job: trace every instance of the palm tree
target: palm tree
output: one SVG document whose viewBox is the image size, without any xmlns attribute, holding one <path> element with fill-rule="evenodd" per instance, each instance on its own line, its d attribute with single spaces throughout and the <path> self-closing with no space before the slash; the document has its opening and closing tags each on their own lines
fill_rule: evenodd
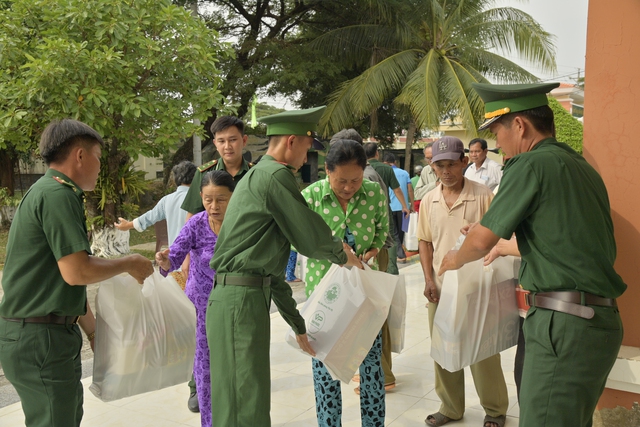
<svg viewBox="0 0 640 427">
<path fill-rule="evenodd" d="M 475 134 L 480 119 L 483 115 L 483 104 L 471 86 L 471 82 L 487 82 L 491 79 L 504 83 L 520 83 L 538 80 L 531 73 L 497 53 L 516 54 L 545 71 L 555 72 L 553 36 L 546 32 L 530 15 L 511 7 L 490 8 L 492 0 L 406 0 L 395 2 L 380 0 L 365 0 L 369 7 L 381 7 L 378 22 L 370 23 L 363 22 L 327 32 L 312 43 L 326 54 L 369 66 L 362 74 L 342 84 L 330 95 L 327 110 L 320 123 L 321 132 L 326 135 L 346 127 L 368 116 L 388 99 L 393 99 L 395 105 L 409 110 L 412 121 L 408 128 L 435 130 L 444 117 L 459 116 L 468 132 Z M 406 159 L 410 160 L 411 146 L 408 142 Z M 407 141 L 413 141 L 413 135 L 407 135 Z"/>
</svg>

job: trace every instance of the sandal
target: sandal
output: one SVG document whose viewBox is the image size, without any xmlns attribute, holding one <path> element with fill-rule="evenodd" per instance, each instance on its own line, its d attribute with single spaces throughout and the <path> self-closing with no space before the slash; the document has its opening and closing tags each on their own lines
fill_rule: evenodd
<svg viewBox="0 0 640 427">
<path fill-rule="evenodd" d="M 492 417 L 488 415 L 486 415 L 484 419 L 484 423 L 483 426 L 486 427 L 504 427 L 506 420 L 506 415 L 504 415 L 497 417 Z"/>
<path fill-rule="evenodd" d="M 452 421 L 458 421 L 461 419 L 455 420 L 451 419 L 439 412 L 438 412 L 428 416 L 424 421 L 427 426 L 434 427 L 438 427 L 446 424 Z"/>
</svg>

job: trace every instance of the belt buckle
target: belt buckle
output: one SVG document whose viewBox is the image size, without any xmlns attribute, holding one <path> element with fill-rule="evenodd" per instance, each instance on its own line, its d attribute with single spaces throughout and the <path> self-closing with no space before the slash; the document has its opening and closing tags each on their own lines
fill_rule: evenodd
<svg viewBox="0 0 640 427">
<path fill-rule="evenodd" d="M 531 293 L 524 293 L 524 300 L 526 305 L 530 307 L 535 307 L 535 294 Z"/>
</svg>

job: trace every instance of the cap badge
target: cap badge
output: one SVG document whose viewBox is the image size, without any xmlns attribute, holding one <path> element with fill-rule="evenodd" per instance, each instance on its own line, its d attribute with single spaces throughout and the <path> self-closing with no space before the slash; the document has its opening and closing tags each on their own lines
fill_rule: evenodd
<svg viewBox="0 0 640 427">
<path fill-rule="evenodd" d="M 439 147 L 439 151 L 443 151 L 447 150 L 448 146 L 448 142 L 444 141 L 440 141 Z"/>
<path fill-rule="evenodd" d="M 307 131 L 306 135 L 307 133 L 307 136 L 312 136 L 312 132 L 311 131 Z"/>
</svg>

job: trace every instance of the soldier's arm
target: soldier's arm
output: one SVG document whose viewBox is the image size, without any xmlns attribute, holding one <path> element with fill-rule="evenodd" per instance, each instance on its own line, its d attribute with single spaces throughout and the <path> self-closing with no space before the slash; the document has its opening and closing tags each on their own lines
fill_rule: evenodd
<svg viewBox="0 0 640 427">
<path fill-rule="evenodd" d="M 73 286 L 80 285 L 85 285 L 102 281 L 122 273 L 127 273 L 134 277 L 141 284 L 146 277 L 150 276 L 153 272 L 153 267 L 151 261 L 139 254 L 134 254 L 116 259 L 107 259 L 91 256 L 85 251 L 79 251 L 63 257 L 58 260 L 58 265 L 61 274 L 66 283 Z"/>
</svg>

